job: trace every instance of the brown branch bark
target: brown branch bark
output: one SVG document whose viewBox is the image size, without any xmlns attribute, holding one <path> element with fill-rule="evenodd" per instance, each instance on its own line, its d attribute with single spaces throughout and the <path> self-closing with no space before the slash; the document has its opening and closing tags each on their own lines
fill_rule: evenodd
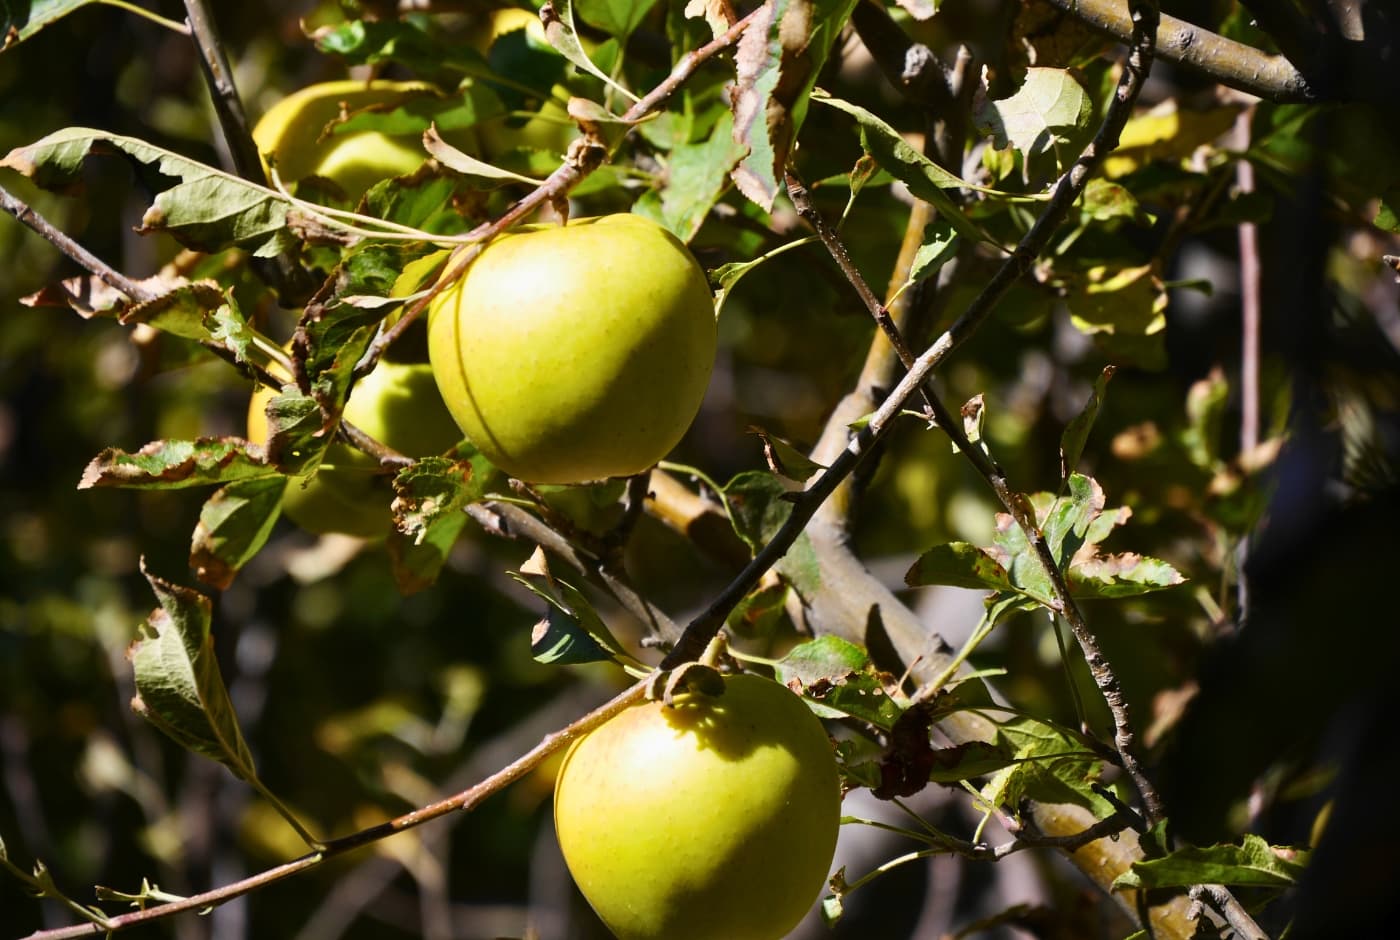
<svg viewBox="0 0 1400 940">
<path fill-rule="evenodd" d="M 1156 35 L 1157 55 L 1162 59 L 1201 71 L 1223 84 L 1268 100 L 1280 102 L 1310 102 L 1318 100 L 1319 92 L 1297 66 L 1281 55 L 1272 55 L 1250 46 L 1230 40 L 1180 19 L 1163 14 Z M 1124 0 L 1043 0 L 1080 19 L 1098 31 L 1124 42 L 1132 37 L 1132 21 Z"/>
</svg>

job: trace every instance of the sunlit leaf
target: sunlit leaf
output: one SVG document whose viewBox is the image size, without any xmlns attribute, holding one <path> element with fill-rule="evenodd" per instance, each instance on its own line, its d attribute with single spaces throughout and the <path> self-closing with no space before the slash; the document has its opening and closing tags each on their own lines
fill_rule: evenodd
<svg viewBox="0 0 1400 940">
<path fill-rule="evenodd" d="M 71 127 L 56 132 L 32 144 L 12 150 L 0 164 L 24 174 L 46 189 L 61 190 L 76 180 L 87 157 L 107 147 L 117 150 L 179 182 L 160 193 L 142 218 L 140 232 L 167 231 L 187 247 L 213 252 L 231 246 L 243 247 L 260 257 L 277 256 L 296 244 L 288 229 L 289 201 L 276 192 L 138 139 L 82 127 Z"/>
<path fill-rule="evenodd" d="M 1197 148 L 1216 140 L 1232 128 L 1241 109 L 1241 105 L 1223 105 L 1200 111 L 1180 109 L 1175 98 L 1168 98 L 1151 110 L 1136 115 L 1128 121 L 1120 135 L 1118 147 L 1104 159 L 1103 174 L 1110 179 L 1121 177 L 1155 160 L 1182 160 L 1192 155 Z"/>
<path fill-rule="evenodd" d="M 632 101 L 637 101 L 636 96 L 618 83 L 595 64 L 584 49 L 578 37 L 574 20 L 571 0 L 552 0 L 552 14 L 543 22 L 550 45 L 575 66 L 597 78 Z"/>
<path fill-rule="evenodd" d="M 248 442 L 235 438 L 201 438 L 196 440 L 154 441 L 132 454 L 111 447 L 99 453 L 85 469 L 77 488 L 112 487 L 152 489 L 168 489 L 227 483 L 251 478 L 266 477 L 275 473 L 259 453 L 250 452 Z"/>
<path fill-rule="evenodd" d="M 1282 888 L 1295 884 L 1303 871 L 1309 853 L 1291 848 L 1276 850 L 1258 835 L 1246 834 L 1241 845 L 1219 845 L 1178 849 L 1162 858 L 1134 862 L 1130 870 L 1117 878 L 1113 884 L 1114 889 L 1150 889 L 1170 887 L 1186 887 L 1198 884 L 1220 884 L 1237 886 Z"/>
<path fill-rule="evenodd" d="M 846 640 L 833 636 L 825 636 L 799 644 L 787 653 L 774 667 L 778 681 L 788 684 L 795 682 L 805 687 L 824 679 L 836 679 L 868 669 L 871 665 L 868 653 L 860 647 Z"/>
<path fill-rule="evenodd" d="M 239 481 L 223 487 L 210 496 L 201 509 L 200 518 L 192 539 L 190 566 L 200 581 L 218 589 L 226 589 L 239 571 L 264 545 L 280 513 L 280 503 L 287 483 L 284 477 L 277 475 Z"/>
<path fill-rule="evenodd" d="M 749 150 L 732 175 L 741 193 L 765 210 L 771 209 L 782 184 L 790 149 L 804 121 L 808 99 L 833 44 L 851 14 L 857 0 L 773 0 L 758 9 L 740 41 L 735 59 L 736 79 L 733 96 L 734 138 Z"/>
<path fill-rule="evenodd" d="M 844 111 L 856 120 L 865 151 L 886 171 L 905 184 L 913 195 L 929 203 L 939 210 L 939 217 L 962 235 L 978 242 L 988 241 L 987 237 L 944 190 L 957 189 L 983 189 L 966 182 L 927 158 L 905 140 L 903 136 L 876 114 L 860 106 L 816 91 L 811 100 Z"/>
<path fill-rule="evenodd" d="M 465 153 L 444 141 L 435 127 L 430 127 L 425 136 L 424 142 L 428 153 L 442 164 L 455 172 L 464 176 L 491 181 L 510 181 L 536 185 L 543 181 L 500 168 Z"/>
<path fill-rule="evenodd" d="M 994 146 L 999 149 L 1012 147 L 1028 161 L 1040 155 L 1055 152 L 1062 168 L 1076 154 L 1071 152 L 1084 137 L 1092 118 L 1093 106 L 1087 93 L 1071 72 L 1063 69 L 1032 67 L 1027 70 L 1025 82 L 1012 96 L 998 100 L 988 100 L 976 114 L 977 129 L 992 136 Z"/>
<path fill-rule="evenodd" d="M 137 694 L 131 707 L 182 746 L 222 763 L 241 779 L 255 780 L 253 760 L 234 712 L 214 652 L 211 626 L 211 603 L 205 595 L 164 581 L 142 568 L 160 604 L 142 626 L 141 635 L 127 651 L 134 670 Z"/>
<path fill-rule="evenodd" d="M 1016 807 L 1026 798 L 1045 802 L 1078 804 L 1103 813 L 1112 811 L 1108 803 L 1092 789 L 1099 776 L 1100 760 L 1075 733 L 1050 722 L 1026 716 L 1017 716 L 998 721 L 996 743 L 1016 762 L 998 772 L 984 787 L 982 793 L 992 804 Z"/>
<path fill-rule="evenodd" d="M 730 173 L 744 153 L 743 148 L 733 140 L 732 117 L 726 112 L 716 123 L 707 139 L 698 143 L 678 143 L 671 149 L 665 186 L 649 193 L 638 204 L 638 211 L 659 221 L 683 241 L 688 242 L 696 235 L 712 209 L 729 187 Z"/>
<path fill-rule="evenodd" d="M 99 0 L 4 0 L 0 5 L 0 36 L 3 40 L 0 50 L 8 50 L 19 43 L 32 37 L 41 30 L 82 7 L 99 2 Z"/>
<path fill-rule="evenodd" d="M 921 555 L 905 575 L 905 583 L 912 587 L 940 584 L 967 588 L 999 591 L 1013 588 L 1006 570 L 989 552 L 968 543 L 954 542 L 936 546 Z"/>
</svg>

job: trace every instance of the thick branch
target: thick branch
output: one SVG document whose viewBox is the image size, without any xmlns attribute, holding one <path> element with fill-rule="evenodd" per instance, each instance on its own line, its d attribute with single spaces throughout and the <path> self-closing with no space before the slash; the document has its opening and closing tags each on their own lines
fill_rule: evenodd
<svg viewBox="0 0 1400 940">
<path fill-rule="evenodd" d="M 1318 100 L 1318 91 L 1303 73 L 1287 59 L 1226 38 L 1169 15 L 1162 15 L 1156 35 L 1157 54 L 1163 59 L 1199 70 L 1223 84 L 1268 100 L 1280 102 L 1310 102 Z M 1073 15 L 1103 33 L 1127 43 L 1133 34 L 1133 24 L 1123 0 L 1043 0 Z"/>
</svg>

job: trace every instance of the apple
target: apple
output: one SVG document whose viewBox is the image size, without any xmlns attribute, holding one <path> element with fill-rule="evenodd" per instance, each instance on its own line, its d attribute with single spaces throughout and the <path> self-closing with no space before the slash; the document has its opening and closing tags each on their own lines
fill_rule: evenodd
<svg viewBox="0 0 1400 940">
<path fill-rule="evenodd" d="M 442 454 L 459 442 L 461 435 L 438 393 L 429 364 L 381 361 L 373 371 L 356 383 L 342 414 L 345 419 L 377 440 L 407 456 L 420 457 Z M 331 443 L 318 469 L 307 477 L 290 480 L 283 499 L 283 513 L 303 529 L 318 534 L 337 532 L 365 538 L 387 537 L 393 526 L 390 504 L 393 498 L 390 476 L 381 470 L 374 458 L 344 443 Z M 277 391 L 263 386 L 253 394 L 248 417 L 248 440 L 265 444 L 269 432 L 264 407 Z"/>
<path fill-rule="evenodd" d="M 343 116 L 374 106 L 390 108 L 418 96 L 438 96 L 442 93 L 429 83 L 412 81 L 373 81 L 343 80 L 315 84 L 291 94 L 268 110 L 254 128 L 253 137 L 261 154 L 272 156 L 281 179 L 287 184 L 313 175 L 333 180 L 350 198 L 357 198 L 379 180 L 413 173 L 428 159 L 419 132 L 391 135 L 373 129 L 331 134 L 332 124 Z M 474 138 L 448 137 L 459 148 L 475 149 Z"/>
<path fill-rule="evenodd" d="M 581 892 L 608 927 L 622 940 L 775 940 L 786 935 L 812 906 L 826 881 L 834 851 L 840 815 L 840 783 L 832 746 L 820 722 L 799 698 L 782 685 L 755 675 L 726 676 L 721 697 L 683 692 L 670 707 L 656 701 L 632 707 L 575 743 L 566 754 L 556 785 L 554 804 L 556 830 L 564 859 Z"/>
<path fill-rule="evenodd" d="M 660 225 L 636 215 L 618 214 L 508 232 L 489 243 L 458 280 L 435 297 L 429 312 L 429 357 L 443 398 L 462 430 L 492 463 L 516 478 L 537 483 L 577 483 L 640 473 L 661 459 L 678 443 L 699 409 L 714 362 L 716 331 L 712 297 L 704 274 L 682 242 Z"/>
</svg>

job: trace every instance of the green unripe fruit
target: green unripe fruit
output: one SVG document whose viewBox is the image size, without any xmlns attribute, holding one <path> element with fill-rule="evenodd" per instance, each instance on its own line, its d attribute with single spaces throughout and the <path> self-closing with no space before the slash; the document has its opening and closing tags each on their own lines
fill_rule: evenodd
<svg viewBox="0 0 1400 940">
<path fill-rule="evenodd" d="M 413 98 L 440 94 L 434 86 L 421 82 L 343 80 L 316 84 L 300 90 L 279 101 L 258 122 L 252 134 L 260 153 L 273 156 L 280 178 L 287 184 L 313 175 L 333 180 L 350 198 L 356 198 L 380 180 L 414 173 L 428 158 L 419 133 L 392 135 L 373 130 L 327 133 L 329 127 L 344 114 L 349 114 L 374 106 L 391 107 Z M 449 139 L 459 149 L 475 150 L 475 135 L 459 133 Z"/>
<path fill-rule="evenodd" d="M 562 853 L 580 891 L 620 940 L 775 940 L 786 935 L 811 907 L 825 883 L 834 851 L 840 815 L 840 781 L 831 745 L 820 722 L 790 690 L 770 680 L 744 675 L 725 678 L 725 693 L 717 698 L 691 693 L 679 695 L 673 707 L 654 702 L 630 708 L 571 746 L 557 780 L 554 804 L 556 828 Z"/>
<path fill-rule="evenodd" d="M 460 440 L 461 434 L 443 404 L 428 364 L 381 361 L 371 373 L 356 383 L 342 417 L 372 437 L 406 456 L 421 457 L 443 454 Z M 381 471 L 374 458 L 344 443 L 332 443 L 327 449 L 320 468 L 308 478 L 289 480 L 282 504 L 283 513 L 304 530 L 320 534 L 336 532 L 367 538 L 385 538 L 393 529 L 390 501 L 394 498 L 389 476 Z M 265 444 L 268 434 L 265 405 L 277 392 L 264 386 L 253 395 L 248 414 L 248 439 Z"/>
<path fill-rule="evenodd" d="M 642 472 L 664 457 L 680 441 L 701 404 L 713 364 L 717 331 L 706 277 L 682 243 L 660 225 L 636 215 L 620 214 L 507 233 L 491 242 L 457 281 L 433 299 L 429 322 L 429 354 L 442 396 L 463 431 L 491 462 L 516 478 L 539 483 L 576 483 Z"/>
</svg>

